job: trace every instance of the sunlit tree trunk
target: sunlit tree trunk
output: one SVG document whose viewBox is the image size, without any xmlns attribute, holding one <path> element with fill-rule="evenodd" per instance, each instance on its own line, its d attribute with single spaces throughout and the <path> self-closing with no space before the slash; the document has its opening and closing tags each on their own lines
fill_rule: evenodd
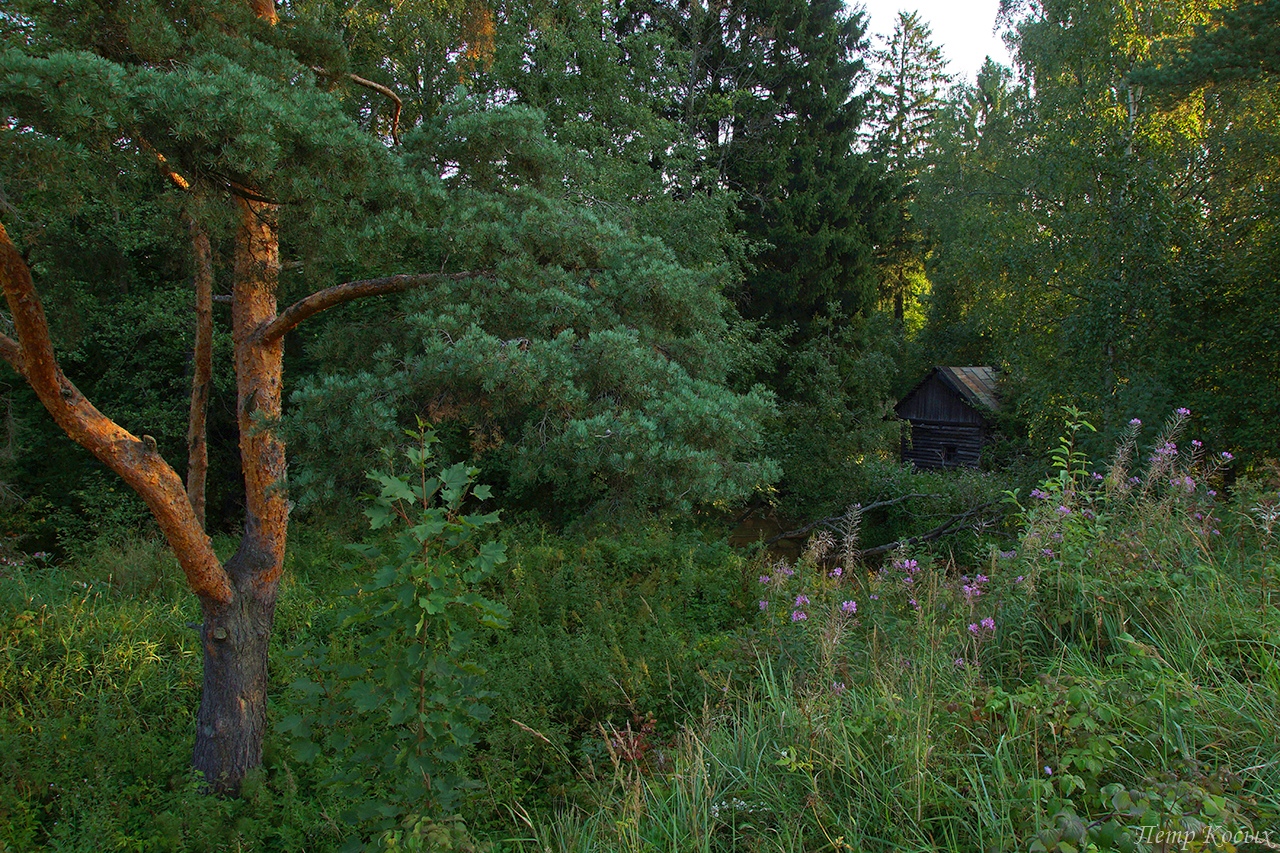
<svg viewBox="0 0 1280 853">
<path fill-rule="evenodd" d="M 240 223 L 235 240 L 232 328 L 237 388 L 237 414 L 246 503 L 243 535 L 238 550 L 225 564 L 233 592 L 230 602 L 202 598 L 203 621 L 204 681 L 193 762 L 217 790 L 237 790 L 246 772 L 260 763 L 266 723 L 267 662 L 269 639 L 284 557 L 288 518 L 285 448 L 277 433 L 281 412 L 283 338 L 262 339 L 260 333 L 277 315 L 276 291 L 279 268 L 278 209 L 274 204 L 240 198 Z"/>
</svg>

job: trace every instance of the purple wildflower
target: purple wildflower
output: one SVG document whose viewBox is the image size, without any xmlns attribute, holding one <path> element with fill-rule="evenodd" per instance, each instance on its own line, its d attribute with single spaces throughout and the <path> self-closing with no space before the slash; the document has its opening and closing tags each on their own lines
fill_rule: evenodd
<svg viewBox="0 0 1280 853">
<path fill-rule="evenodd" d="M 1211 489 L 1206 493 L 1211 497 L 1215 497 L 1218 495 L 1217 494 L 1216 490 Z"/>
<path fill-rule="evenodd" d="M 857 605 L 856 601 L 849 600 L 842 603 L 841 608 L 842 612 L 849 614 L 853 614 L 857 612 Z"/>
<path fill-rule="evenodd" d="M 914 598 L 910 598 L 909 603 L 911 607 L 918 610 L 919 606 L 918 601 Z"/>
<path fill-rule="evenodd" d="M 804 611 L 798 610 L 794 610 L 791 616 L 791 621 L 796 622 L 800 621 L 807 620 L 807 615 Z"/>
<path fill-rule="evenodd" d="M 974 636 L 978 636 L 980 629 L 978 623 L 970 623 L 968 627 L 968 631 Z"/>
<path fill-rule="evenodd" d="M 879 600 L 879 596 L 875 594 L 873 594 L 869 597 L 873 600 Z"/>
<path fill-rule="evenodd" d="M 1193 439 L 1191 442 L 1192 446 L 1197 449 L 1203 447 L 1203 443 L 1199 440 Z"/>
<path fill-rule="evenodd" d="M 835 681 L 832 685 L 832 691 L 835 695 L 839 695 L 846 690 L 846 686 L 843 682 Z"/>
<path fill-rule="evenodd" d="M 993 617 L 987 617 L 981 620 L 980 624 L 982 628 L 990 632 L 995 632 L 995 625 Z"/>
<path fill-rule="evenodd" d="M 803 594 L 798 594 L 795 600 L 795 605 L 797 608 L 809 604 L 810 600 L 807 596 Z"/>
<path fill-rule="evenodd" d="M 1017 553 L 1016 550 L 1011 550 L 1009 551 L 1003 551 L 999 552 L 999 556 L 1003 559 L 1012 559 L 1017 557 Z"/>
<path fill-rule="evenodd" d="M 1038 488 L 1036 488 L 1031 491 L 1031 497 L 1041 500 L 1045 500 L 1049 498 L 1048 493 Z"/>
<path fill-rule="evenodd" d="M 766 600 L 759 600 L 759 610 L 764 611 L 768 609 L 769 602 Z"/>
<path fill-rule="evenodd" d="M 1227 451 L 1223 451 L 1221 454 L 1221 458 L 1228 463 L 1234 459 L 1234 455 Z"/>
<path fill-rule="evenodd" d="M 1073 512 L 1070 508 L 1064 505 L 1058 506 L 1056 511 L 1060 516 L 1064 517 L 1069 515 Z"/>
<path fill-rule="evenodd" d="M 982 574 L 978 574 L 975 579 L 977 583 L 982 584 L 988 583 L 989 579 L 986 575 Z"/>
<path fill-rule="evenodd" d="M 1135 417 L 1129 421 L 1129 427 L 1139 427 L 1142 425 L 1142 421 L 1138 418 Z"/>
<path fill-rule="evenodd" d="M 1024 576 L 1020 575 L 1015 579 L 1015 583 L 1021 583 L 1025 580 Z"/>
<path fill-rule="evenodd" d="M 771 582 L 771 579 L 769 575 L 760 575 L 758 581 L 761 584 L 767 584 Z"/>
<path fill-rule="evenodd" d="M 1190 415 L 1191 413 L 1189 409 L 1184 407 L 1180 407 L 1174 412 L 1179 416 L 1184 418 Z"/>
<path fill-rule="evenodd" d="M 1054 557 L 1054 553 L 1053 549 L 1049 548 L 1043 548 L 1040 553 L 1045 556 L 1050 558 Z"/>
<path fill-rule="evenodd" d="M 954 660 L 954 665 L 958 668 L 963 668 L 966 664 L 965 658 L 958 658 Z"/>
<path fill-rule="evenodd" d="M 840 578 L 843 573 L 842 567 L 837 566 L 831 571 L 830 576 L 834 578 Z"/>
<path fill-rule="evenodd" d="M 1094 481 L 1100 481 L 1104 480 L 1104 475 L 1099 472 L 1093 472 L 1091 476 Z"/>
</svg>

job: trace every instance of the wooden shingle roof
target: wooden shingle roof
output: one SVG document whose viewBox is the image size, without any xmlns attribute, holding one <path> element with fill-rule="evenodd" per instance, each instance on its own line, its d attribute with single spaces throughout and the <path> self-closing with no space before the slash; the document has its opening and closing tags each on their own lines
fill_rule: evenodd
<svg viewBox="0 0 1280 853">
<path fill-rule="evenodd" d="M 999 403 L 996 386 L 996 377 L 994 369 L 989 366 L 971 366 L 967 367 L 938 367 L 937 372 L 941 378 L 972 405 L 998 411 Z"/>
</svg>

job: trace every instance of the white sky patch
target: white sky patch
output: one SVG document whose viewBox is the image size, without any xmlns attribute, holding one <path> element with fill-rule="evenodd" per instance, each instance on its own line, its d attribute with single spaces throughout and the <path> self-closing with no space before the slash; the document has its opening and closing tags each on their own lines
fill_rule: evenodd
<svg viewBox="0 0 1280 853">
<path fill-rule="evenodd" d="M 856 0 L 849 3 L 850 7 L 863 6 L 868 14 L 868 34 L 891 35 L 899 11 L 916 11 L 931 28 L 934 43 L 940 45 L 950 64 L 948 70 L 959 82 L 963 79 L 972 82 L 988 54 L 1000 64 L 1010 65 L 1009 52 L 994 27 L 1000 0 Z"/>
</svg>

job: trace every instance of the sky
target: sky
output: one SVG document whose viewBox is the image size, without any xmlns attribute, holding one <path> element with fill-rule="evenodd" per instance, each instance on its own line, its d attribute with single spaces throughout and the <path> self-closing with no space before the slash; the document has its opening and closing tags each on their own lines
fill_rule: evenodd
<svg viewBox="0 0 1280 853">
<path fill-rule="evenodd" d="M 934 43 L 940 45 L 950 62 L 949 72 L 972 82 L 987 55 L 1004 64 L 1009 64 L 1009 55 L 999 36 L 993 30 L 1000 0 L 859 0 L 849 5 L 863 5 L 869 16 L 869 33 L 891 35 L 899 11 L 916 11 L 932 30 Z"/>
</svg>

